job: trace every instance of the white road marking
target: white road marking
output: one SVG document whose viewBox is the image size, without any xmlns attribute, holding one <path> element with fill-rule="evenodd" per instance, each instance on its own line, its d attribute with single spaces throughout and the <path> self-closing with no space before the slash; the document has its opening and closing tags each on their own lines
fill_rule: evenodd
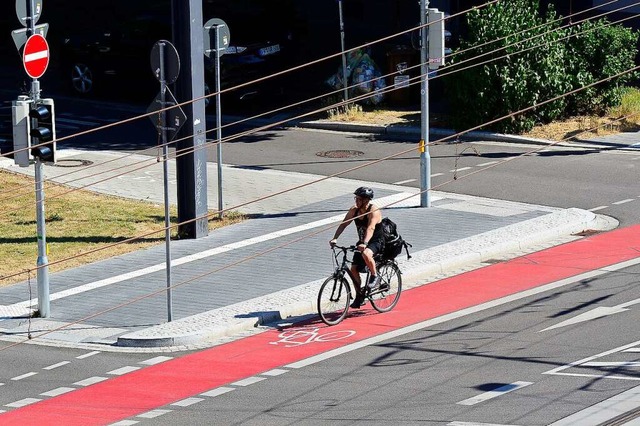
<svg viewBox="0 0 640 426">
<path fill-rule="evenodd" d="M 401 185 L 412 182 L 417 181 L 417 179 L 407 179 L 409 180 L 405 180 L 392 183 L 395 185 Z"/>
<path fill-rule="evenodd" d="M 235 390 L 235 388 L 225 387 L 220 387 L 203 393 L 199 395 L 203 396 L 212 397 L 216 397 L 225 394 L 234 390 Z"/>
<path fill-rule="evenodd" d="M 557 375 L 563 375 L 577 377 L 596 377 L 600 378 L 605 377 L 610 379 L 631 380 L 640 380 L 640 378 L 620 376 L 576 373 L 565 373 L 564 370 L 575 367 L 578 367 L 584 364 L 605 356 L 615 353 L 626 351 L 624 350 L 640 345 L 640 340 L 626 345 L 603 352 L 599 354 L 582 359 L 553 369 L 542 373 L 542 374 Z"/>
<path fill-rule="evenodd" d="M 469 406 L 473 405 L 495 398 L 522 388 L 528 386 L 532 384 L 532 382 L 517 381 L 511 384 L 504 385 L 493 390 L 481 394 L 474 397 L 469 398 L 459 402 L 456 404 Z"/>
<path fill-rule="evenodd" d="M 581 365 L 587 367 L 613 367 L 611 368 L 620 367 L 640 367 L 640 362 L 627 361 L 625 362 L 602 362 L 595 361 L 591 362 L 588 362 Z"/>
<path fill-rule="evenodd" d="M 64 361 L 56 364 L 51 365 L 43 368 L 45 370 L 52 370 L 59 367 L 66 365 L 70 363 L 70 361 Z"/>
<path fill-rule="evenodd" d="M 42 396 L 46 396 L 53 397 L 61 395 L 68 392 L 76 390 L 75 388 L 64 387 L 60 387 L 40 394 Z"/>
<path fill-rule="evenodd" d="M 41 401 L 41 399 L 33 398 L 27 398 L 8 404 L 4 405 L 7 407 L 16 408 L 20 408 L 37 402 Z"/>
<path fill-rule="evenodd" d="M 553 423 L 548 426 L 571 426 L 575 425 L 586 426 L 593 426 L 600 425 L 640 406 L 640 386 L 636 387 L 621 393 L 613 397 L 596 404 Z"/>
<path fill-rule="evenodd" d="M 620 306 L 608 307 L 598 307 L 587 312 L 583 313 L 554 325 L 539 331 L 540 332 L 548 331 L 554 329 L 576 324 L 601 318 L 623 312 L 628 311 L 628 308 Z M 636 303 L 640 303 L 640 299 L 636 299 Z"/>
<path fill-rule="evenodd" d="M 278 369 L 274 369 L 263 373 L 261 373 L 261 375 L 268 376 L 278 376 L 282 374 L 286 373 L 290 370 Z"/>
<path fill-rule="evenodd" d="M 139 362 L 139 364 L 149 365 L 153 365 L 157 364 L 173 359 L 172 357 L 163 356 L 159 356 L 143 361 Z"/>
<path fill-rule="evenodd" d="M 328 218 L 258 236 L 179 258 L 172 261 L 172 266 L 178 266 L 195 261 L 278 238 L 343 221 L 344 215 L 336 215 Z M 53 301 L 103 287 L 164 270 L 166 266 L 164 262 L 152 266 L 79 286 L 55 293 L 50 295 L 50 301 Z M 378 205 L 382 206 L 392 204 L 397 207 L 403 206 L 408 207 L 419 205 L 419 194 L 402 192 L 378 199 Z M 38 302 L 38 298 L 33 299 L 0 307 L 8 309 L 35 306 Z"/>
<path fill-rule="evenodd" d="M 109 379 L 105 377 L 95 376 L 87 379 L 82 380 L 78 382 L 73 383 L 74 385 L 83 386 L 89 386 Z"/>
<path fill-rule="evenodd" d="M 457 172 L 470 170 L 473 168 L 471 167 L 463 167 L 461 168 L 450 170 L 451 173 L 455 173 Z"/>
<path fill-rule="evenodd" d="M 257 377 L 253 376 L 255 377 L 251 377 L 232 383 L 232 385 L 239 386 L 249 386 L 249 385 L 257 383 L 266 379 L 265 377 Z"/>
<path fill-rule="evenodd" d="M 160 409 L 156 409 L 136 416 L 136 417 L 149 419 L 158 417 L 165 414 L 172 412 L 173 410 Z"/>
<path fill-rule="evenodd" d="M 445 174 L 443 173 L 436 173 L 434 174 L 429 175 L 432 177 L 432 178 L 442 176 Z"/>
<path fill-rule="evenodd" d="M 611 204 L 618 205 L 624 204 L 635 200 L 633 199 L 624 199 L 626 200 L 616 201 L 618 202 L 614 202 Z"/>
<path fill-rule="evenodd" d="M 123 420 L 115 423 L 110 424 L 110 426 L 130 426 L 139 423 L 138 421 L 132 420 Z"/>
<path fill-rule="evenodd" d="M 640 348 L 636 347 L 628 349 L 627 349 L 621 352 L 628 352 L 635 353 L 640 352 Z"/>
<path fill-rule="evenodd" d="M 455 421 L 447 424 L 447 426 L 519 426 L 517 425 L 513 425 L 499 424 L 489 423 L 469 422 Z"/>
<path fill-rule="evenodd" d="M 10 379 L 12 380 L 15 381 L 17 381 L 33 376 L 39 374 L 36 372 L 32 372 L 21 375 Z"/>
<path fill-rule="evenodd" d="M 480 164 L 477 164 L 476 167 L 483 167 L 500 163 L 497 161 L 492 161 L 484 163 Z"/>
<path fill-rule="evenodd" d="M 608 208 L 608 206 L 599 206 L 594 208 L 588 209 L 588 210 L 592 212 L 598 211 L 601 210 Z"/>
<path fill-rule="evenodd" d="M 76 357 L 76 359 L 84 359 L 100 353 L 99 351 L 93 351 Z"/>
<path fill-rule="evenodd" d="M 435 318 L 395 330 L 319 354 L 300 361 L 289 364 L 283 367 L 296 369 L 301 368 L 362 348 L 433 326 L 499 306 L 528 297 L 566 286 L 584 280 L 629 267 L 640 263 L 640 257 L 606 267 L 601 268 L 538 287 L 501 298 Z M 623 349 L 639 345 L 640 341 L 622 348 Z"/>
<path fill-rule="evenodd" d="M 123 375 L 140 369 L 140 367 L 130 366 L 126 366 L 121 368 L 105 373 L 107 374 L 114 375 Z"/>
<path fill-rule="evenodd" d="M 186 407 L 200 402 L 204 400 L 205 399 L 192 397 L 191 398 L 187 398 L 183 400 L 170 404 L 174 406 Z"/>
</svg>

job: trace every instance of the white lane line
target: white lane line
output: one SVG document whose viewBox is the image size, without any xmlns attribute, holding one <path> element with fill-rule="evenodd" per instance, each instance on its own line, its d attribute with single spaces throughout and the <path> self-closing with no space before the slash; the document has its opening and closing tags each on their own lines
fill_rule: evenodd
<svg viewBox="0 0 640 426">
<path fill-rule="evenodd" d="M 461 168 L 450 170 L 450 173 L 454 173 L 464 171 L 470 170 L 473 168 L 471 167 L 463 167 Z"/>
<path fill-rule="evenodd" d="M 571 426 L 575 425 L 586 426 L 593 426 L 600 425 L 640 406 L 640 386 L 636 387 L 621 393 L 613 397 L 591 406 L 553 423 L 548 426 Z"/>
<path fill-rule="evenodd" d="M 140 367 L 130 366 L 124 366 L 126 367 L 119 368 L 106 373 L 106 374 L 113 375 L 123 375 L 140 369 Z"/>
<path fill-rule="evenodd" d="M 343 220 L 344 215 L 336 215 L 328 218 L 289 228 L 240 241 L 178 258 L 172 262 L 172 266 L 178 266 L 223 253 L 253 245 L 267 241 L 339 222 Z M 160 271 L 165 270 L 166 264 L 165 262 L 119 275 L 51 294 L 50 301 L 56 300 L 132 279 Z M 419 205 L 419 194 L 403 192 L 378 199 L 377 205 L 381 206 L 392 204 L 396 207 L 411 207 Z M 33 299 L 0 307 L 5 308 L 23 308 L 37 305 L 39 299 Z"/>
<path fill-rule="evenodd" d="M 436 173 L 434 174 L 429 175 L 432 177 L 432 178 L 442 176 L 445 174 L 443 173 Z"/>
<path fill-rule="evenodd" d="M 99 351 L 93 351 L 76 357 L 76 359 L 84 359 L 100 353 Z"/>
<path fill-rule="evenodd" d="M 46 396 L 53 397 L 57 396 L 76 390 L 76 388 L 62 387 L 60 387 L 40 394 L 42 396 Z"/>
<path fill-rule="evenodd" d="M 594 208 L 588 209 L 588 210 L 592 212 L 598 211 L 601 210 L 608 208 L 608 206 L 599 206 Z"/>
<path fill-rule="evenodd" d="M 139 362 L 139 364 L 148 365 L 155 365 L 173 359 L 173 357 L 162 356 L 158 356 L 144 361 Z"/>
<path fill-rule="evenodd" d="M 198 403 L 204 400 L 203 398 L 199 398 L 191 397 L 171 404 L 172 406 L 176 406 L 185 407 Z"/>
<path fill-rule="evenodd" d="M 63 361 L 56 364 L 51 365 L 43 368 L 45 370 L 52 370 L 59 367 L 66 365 L 70 363 L 70 361 Z"/>
<path fill-rule="evenodd" d="M 464 400 L 456 403 L 459 405 L 464 405 L 468 406 L 477 404 L 495 398 L 522 388 L 528 386 L 532 384 L 532 382 L 517 381 L 513 383 L 498 387 L 498 388 Z"/>
<path fill-rule="evenodd" d="M 21 375 L 10 379 L 12 380 L 15 381 L 17 381 L 33 376 L 39 374 L 36 372 L 32 372 Z"/>
<path fill-rule="evenodd" d="M 392 183 L 395 185 L 400 185 L 412 182 L 417 181 L 417 179 L 407 179 L 409 180 L 405 180 Z"/>
<path fill-rule="evenodd" d="M 268 376 L 278 376 L 282 374 L 286 373 L 290 370 L 278 369 L 272 369 L 274 370 L 267 371 L 263 373 L 261 373 L 261 375 Z"/>
<path fill-rule="evenodd" d="M 640 258 L 630 260 L 612 265 L 538 287 L 461 310 L 379 335 L 316 355 L 284 366 L 286 368 L 299 369 L 356 350 L 436 325 L 499 306 L 528 297 L 549 291 L 605 274 L 639 264 Z M 625 349 L 640 344 L 640 341 L 620 349 Z"/>
<path fill-rule="evenodd" d="M 634 199 L 625 199 L 620 201 L 614 202 L 611 204 L 618 205 L 619 205 L 627 203 L 634 201 Z"/>
<path fill-rule="evenodd" d="M 124 420 L 114 423 L 110 424 L 110 426 L 129 426 L 134 425 L 139 423 L 138 421 L 132 420 Z"/>
<path fill-rule="evenodd" d="M 73 383 L 74 385 L 83 386 L 89 386 L 109 379 L 105 377 L 95 376 Z"/>
<path fill-rule="evenodd" d="M 16 408 L 20 408 L 37 402 L 41 401 L 41 399 L 33 398 L 27 398 L 8 404 L 4 405 L 7 407 Z"/>
<path fill-rule="evenodd" d="M 621 351 L 624 352 L 628 352 L 635 353 L 640 352 L 640 348 L 636 347 L 628 349 Z"/>
<path fill-rule="evenodd" d="M 495 164 L 498 164 L 498 161 L 491 161 L 489 162 L 484 163 L 480 164 L 477 164 L 476 167 L 483 167 Z"/>
<path fill-rule="evenodd" d="M 155 418 L 168 413 L 172 412 L 174 410 L 160 409 L 155 409 L 137 416 L 135 417 L 150 419 Z"/>
<path fill-rule="evenodd" d="M 203 396 L 212 397 L 216 397 L 225 394 L 234 390 L 235 390 L 235 388 L 225 387 L 220 387 L 203 393 L 199 395 Z"/>
<path fill-rule="evenodd" d="M 232 385 L 239 386 L 249 386 L 249 385 L 257 383 L 266 379 L 265 377 L 257 377 L 253 376 L 255 377 L 251 377 L 232 383 Z"/>
</svg>

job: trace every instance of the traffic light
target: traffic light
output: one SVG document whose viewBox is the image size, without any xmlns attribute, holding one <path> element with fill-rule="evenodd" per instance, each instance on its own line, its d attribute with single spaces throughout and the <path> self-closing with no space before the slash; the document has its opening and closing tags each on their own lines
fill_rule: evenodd
<svg viewBox="0 0 640 426">
<path fill-rule="evenodd" d="M 29 115 L 32 120 L 30 135 L 32 139 L 31 144 L 31 155 L 43 161 L 56 163 L 56 147 L 55 116 L 55 112 L 53 99 L 42 99 L 33 105 Z"/>
</svg>

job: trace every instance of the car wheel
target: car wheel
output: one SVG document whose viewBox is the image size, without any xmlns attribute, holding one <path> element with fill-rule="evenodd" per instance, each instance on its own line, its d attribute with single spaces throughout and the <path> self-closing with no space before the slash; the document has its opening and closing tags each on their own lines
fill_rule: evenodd
<svg viewBox="0 0 640 426">
<path fill-rule="evenodd" d="M 75 92 L 82 95 L 86 95 L 93 91 L 94 87 L 94 78 L 93 73 L 91 69 L 88 65 L 81 63 L 74 63 L 71 69 L 71 86 Z"/>
</svg>

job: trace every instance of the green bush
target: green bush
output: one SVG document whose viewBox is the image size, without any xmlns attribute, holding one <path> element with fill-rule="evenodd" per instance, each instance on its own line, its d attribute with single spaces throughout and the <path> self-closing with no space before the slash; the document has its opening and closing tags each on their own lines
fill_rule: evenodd
<svg viewBox="0 0 640 426">
<path fill-rule="evenodd" d="M 468 38 L 461 41 L 460 50 L 474 48 L 454 57 L 461 68 L 492 59 L 489 63 L 454 73 L 448 78 L 447 87 L 454 111 L 459 111 L 454 121 L 457 128 L 470 128 L 501 117 L 564 93 L 570 89 L 570 81 L 564 69 L 565 45 L 557 40 L 567 34 L 559 27 L 554 10 L 550 9 L 545 17 L 540 17 L 538 0 L 511 0 L 471 11 L 468 16 Z M 559 117 L 564 110 L 565 101 L 561 99 L 541 106 L 537 109 L 494 124 L 491 128 L 501 132 L 518 133 L 530 130 L 536 122 L 549 122 Z M 485 53 L 483 57 L 465 63 L 461 62 Z M 504 38 L 497 42 L 489 43 L 500 38 Z"/>
<path fill-rule="evenodd" d="M 615 75 L 633 67 L 637 50 L 638 34 L 630 29 L 619 25 L 612 25 L 605 18 L 595 22 L 587 21 L 580 23 L 571 29 L 572 37 L 568 39 L 567 48 L 567 74 L 571 77 L 572 90 L 577 89 Z M 630 73 L 581 91 L 568 98 L 566 115 L 597 114 L 604 114 L 609 108 L 620 104 L 623 86 L 633 78 L 634 74 Z"/>
<path fill-rule="evenodd" d="M 586 21 L 569 29 L 563 29 L 553 8 L 549 8 L 546 15 L 541 17 L 539 0 L 510 0 L 472 11 L 468 15 L 468 37 L 462 41 L 453 65 L 462 71 L 450 74 L 446 79 L 446 86 L 454 115 L 454 125 L 459 129 L 468 129 L 553 98 L 632 68 L 637 50 L 638 34 L 621 26 L 612 26 L 605 20 L 594 22 Z M 633 76 L 628 74 L 604 84 L 600 84 L 571 96 L 547 103 L 525 113 L 498 122 L 488 127 L 493 130 L 510 133 L 522 133 L 528 131 L 537 123 L 548 123 L 556 119 L 572 115 L 601 113 L 620 102 L 623 87 Z M 472 63 L 480 65 L 469 68 Z"/>
</svg>

